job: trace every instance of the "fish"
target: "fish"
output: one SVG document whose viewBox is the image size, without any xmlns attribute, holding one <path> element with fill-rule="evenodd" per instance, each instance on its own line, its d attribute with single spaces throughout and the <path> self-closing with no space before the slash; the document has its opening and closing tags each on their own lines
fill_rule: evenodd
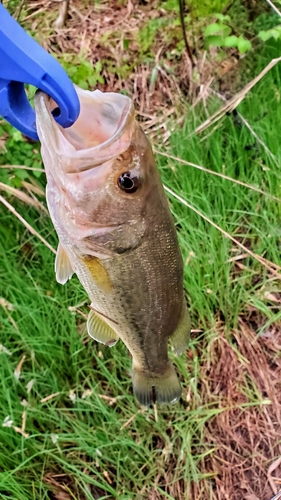
<svg viewBox="0 0 281 500">
<path fill-rule="evenodd" d="M 39 89 L 35 96 L 36 125 L 41 144 L 41 153 L 47 178 L 46 197 L 49 212 L 59 240 L 55 263 L 56 280 L 63 285 L 76 273 L 91 302 L 87 323 L 87 331 L 92 338 L 106 346 L 113 347 L 120 337 L 132 356 L 132 381 L 135 397 L 142 406 L 173 403 L 179 400 L 182 390 L 175 368 L 168 355 L 169 340 L 176 355 L 183 353 L 187 349 L 190 332 L 190 319 L 185 297 L 183 278 L 183 261 L 172 216 L 150 144 L 135 116 L 135 109 L 131 98 L 118 93 L 85 90 L 75 86 L 80 103 L 80 114 L 77 120 L 71 127 L 64 129 L 53 119 L 59 112 L 56 103 Z"/>
</svg>

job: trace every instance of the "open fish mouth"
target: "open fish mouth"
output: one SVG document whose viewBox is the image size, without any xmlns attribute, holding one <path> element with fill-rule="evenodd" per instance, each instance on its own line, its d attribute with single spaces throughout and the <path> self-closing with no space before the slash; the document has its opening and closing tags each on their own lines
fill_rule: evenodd
<svg viewBox="0 0 281 500">
<path fill-rule="evenodd" d="M 44 137 L 57 155 L 71 159 L 71 163 L 76 162 L 75 169 L 65 169 L 69 172 L 79 171 L 88 169 L 124 152 L 127 148 L 130 142 L 133 129 L 134 114 L 134 107 L 130 98 L 121 94 L 113 93 L 104 93 L 98 90 L 93 92 L 87 91 L 75 86 L 80 103 L 80 115 L 74 124 L 66 130 L 56 122 L 54 117 L 58 108 L 55 102 L 47 95 L 38 90 L 35 96 L 35 105 L 37 120 L 37 126 L 39 137 Z M 69 161 L 65 163 L 70 167 Z"/>
</svg>

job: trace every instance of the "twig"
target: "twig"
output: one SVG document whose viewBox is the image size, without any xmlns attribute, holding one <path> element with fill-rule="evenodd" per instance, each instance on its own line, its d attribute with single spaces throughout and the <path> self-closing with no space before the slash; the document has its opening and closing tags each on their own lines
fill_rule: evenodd
<svg viewBox="0 0 281 500">
<path fill-rule="evenodd" d="M 121 426 L 120 430 L 122 430 L 128 426 L 136 417 L 138 414 L 143 412 L 143 410 L 139 410 L 134 414 Z"/>
<path fill-rule="evenodd" d="M 40 402 L 40 403 L 44 403 L 47 402 L 61 394 L 60 392 L 55 392 L 57 393 L 54 393 L 41 399 Z"/>
<path fill-rule="evenodd" d="M 24 165 L 14 165 L 6 164 L 8 165 L 3 164 L 5 165 L 0 165 L 0 169 L 21 169 L 33 171 L 36 171 L 44 173 L 44 170 L 40 168 L 33 167 L 29 167 Z"/>
<path fill-rule="evenodd" d="M 58 29 L 62 28 L 65 24 L 68 16 L 69 6 L 69 0 L 63 0 L 59 8 L 59 15 L 55 22 L 54 21 L 54 26 L 57 30 Z"/>
<path fill-rule="evenodd" d="M 157 406 L 158 405 L 154 404 L 153 405 L 154 412 L 155 422 L 158 422 L 158 413 Z"/>
<path fill-rule="evenodd" d="M 21 369 L 24 362 L 26 358 L 26 355 L 23 355 L 14 372 L 14 377 L 15 375 L 16 380 L 19 380 L 21 372 Z"/>
<path fill-rule="evenodd" d="M 187 161 L 180 158 L 154 149 L 155 153 L 168 158 L 175 161 L 182 163 L 186 165 L 191 166 L 197 169 L 205 172 L 219 177 L 237 184 L 245 187 L 261 194 L 267 196 L 275 201 L 280 202 L 281 202 L 281 198 L 276 197 L 273 195 L 262 190 L 261 189 L 233 178 L 229 176 L 227 176 L 221 173 L 213 171 L 202 166 Z"/>
<path fill-rule="evenodd" d="M 281 17 L 281 13 L 278 9 L 271 1 L 272 0 L 266 0 L 266 1 L 277 14 Z"/>
<path fill-rule="evenodd" d="M 245 118 L 241 114 L 240 112 L 237 112 L 238 116 L 254 137 L 259 144 L 263 147 L 269 156 L 270 156 L 277 166 L 279 166 L 279 164 L 275 156 L 274 155 L 256 133 Z M 214 94 L 222 100 L 227 102 L 227 99 L 221 94 L 213 89 L 210 89 L 213 94 Z M 204 140 L 206 137 L 205 135 Z"/>
<path fill-rule="evenodd" d="M 274 481 L 274 477 L 272 477 L 272 472 L 280 465 L 281 461 L 281 457 L 280 457 L 274 461 L 270 466 L 267 473 L 267 477 L 271 487 L 275 495 L 277 494 L 277 489 L 276 485 Z M 277 498 L 279 498 L 278 495 Z"/>
<path fill-rule="evenodd" d="M 18 22 L 20 17 L 23 6 L 25 2 L 25 0 L 21 0 L 21 1 L 16 11 L 13 16 L 16 20 Z"/>
<path fill-rule="evenodd" d="M 278 63 L 281 61 L 281 57 L 272 59 L 270 63 L 261 71 L 261 73 L 250 82 L 239 92 L 232 98 L 220 109 L 216 112 L 209 118 L 199 126 L 195 129 L 195 133 L 199 134 L 201 133 L 210 126 L 215 123 L 224 116 L 227 112 L 232 111 L 241 103 L 247 93 L 255 86 L 258 81 L 260 81 L 267 72 Z"/>
<path fill-rule="evenodd" d="M 187 54 L 191 62 L 192 68 L 192 70 L 195 66 L 195 64 L 190 47 L 187 40 L 186 28 L 185 25 L 184 16 L 185 0 L 179 0 L 180 15 L 180 19 L 183 36 Z"/>
<path fill-rule="evenodd" d="M 281 491 L 275 495 L 271 500 L 280 500 L 281 498 Z"/>
</svg>

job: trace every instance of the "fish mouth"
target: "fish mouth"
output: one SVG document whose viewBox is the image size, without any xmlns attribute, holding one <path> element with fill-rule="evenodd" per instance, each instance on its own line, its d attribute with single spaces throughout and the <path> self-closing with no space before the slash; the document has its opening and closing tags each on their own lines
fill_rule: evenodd
<svg viewBox="0 0 281 500">
<path fill-rule="evenodd" d="M 36 125 L 39 137 L 42 144 L 48 143 L 48 147 L 53 149 L 60 158 L 63 169 L 69 173 L 81 172 L 99 165 L 124 152 L 129 146 L 133 131 L 134 107 L 130 98 L 121 94 L 113 93 L 104 93 L 98 90 L 92 91 L 87 91 L 75 86 L 80 103 L 80 113 L 78 118 L 72 126 L 65 129 L 56 122 L 54 118 L 58 105 L 46 94 L 39 90 L 35 94 Z"/>
</svg>

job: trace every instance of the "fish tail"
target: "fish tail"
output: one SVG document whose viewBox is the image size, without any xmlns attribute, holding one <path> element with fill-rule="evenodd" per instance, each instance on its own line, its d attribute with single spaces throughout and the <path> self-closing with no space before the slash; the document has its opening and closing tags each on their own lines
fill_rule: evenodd
<svg viewBox="0 0 281 500">
<path fill-rule="evenodd" d="M 174 366 L 169 363 L 167 370 L 162 375 L 158 376 L 152 375 L 138 369 L 134 369 L 132 380 L 134 393 L 140 404 L 144 406 L 149 406 L 154 403 L 166 404 L 168 403 L 172 404 L 177 402 L 181 395 L 181 387 Z"/>
</svg>

